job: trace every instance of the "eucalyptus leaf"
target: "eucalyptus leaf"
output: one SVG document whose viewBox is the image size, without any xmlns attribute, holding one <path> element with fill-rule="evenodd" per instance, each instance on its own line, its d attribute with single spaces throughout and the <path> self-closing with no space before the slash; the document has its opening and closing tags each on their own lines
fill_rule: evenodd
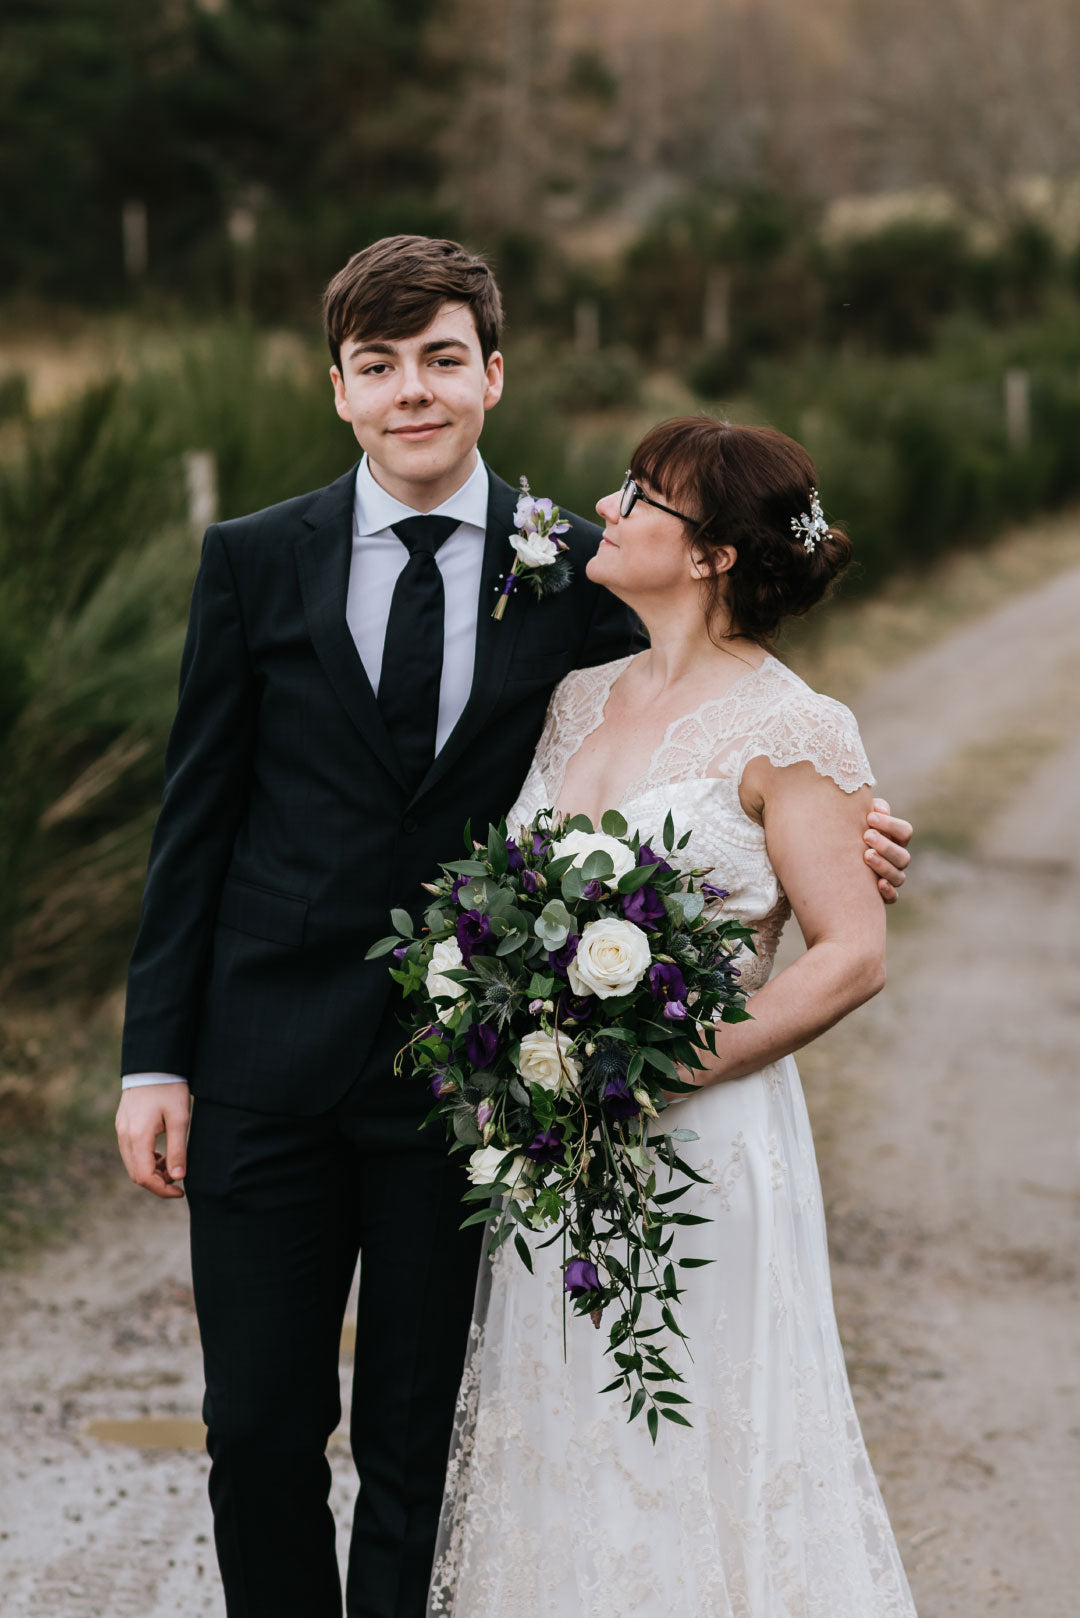
<svg viewBox="0 0 1080 1618">
<path fill-rule="evenodd" d="M 582 899 L 586 880 L 581 867 L 572 865 L 562 878 L 561 889 L 564 898 L 571 903 L 577 903 Z"/>
<path fill-rule="evenodd" d="M 610 853 L 601 849 L 589 853 L 579 868 L 582 876 L 586 882 L 596 879 L 605 880 L 614 876 L 614 864 Z"/>
<path fill-rule="evenodd" d="M 628 827 L 626 820 L 617 810 L 609 809 L 603 815 L 601 819 L 601 830 L 607 835 L 621 839 L 627 837 Z"/>
</svg>

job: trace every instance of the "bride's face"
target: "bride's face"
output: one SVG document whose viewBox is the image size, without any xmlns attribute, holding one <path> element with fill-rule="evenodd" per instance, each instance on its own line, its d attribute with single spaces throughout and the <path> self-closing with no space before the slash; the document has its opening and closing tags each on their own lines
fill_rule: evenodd
<svg viewBox="0 0 1080 1618">
<path fill-rule="evenodd" d="M 598 551 L 586 566 L 587 576 L 633 606 L 658 597 L 673 598 L 684 593 L 696 595 L 701 576 L 700 566 L 692 554 L 690 540 L 693 530 L 690 522 L 646 502 L 652 500 L 672 504 L 648 483 L 640 483 L 640 495 L 627 516 L 621 515 L 621 490 L 611 493 L 598 502 L 595 509 L 604 522 L 603 537 Z"/>
</svg>

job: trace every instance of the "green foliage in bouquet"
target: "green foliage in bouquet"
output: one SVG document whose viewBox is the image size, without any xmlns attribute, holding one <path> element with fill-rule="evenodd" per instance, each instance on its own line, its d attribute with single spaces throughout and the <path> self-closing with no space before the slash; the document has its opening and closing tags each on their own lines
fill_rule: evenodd
<svg viewBox="0 0 1080 1618">
<path fill-rule="evenodd" d="M 654 1442 L 661 1418 L 689 1426 L 666 1341 L 685 1337 L 674 1314 L 683 1291 L 678 1273 L 712 1261 L 675 1252 L 677 1228 L 709 1221 L 677 1207 L 692 1182 L 706 1183 L 678 1150 L 695 1132 L 662 1127 L 670 1101 L 695 1090 L 690 1077 L 715 1050 L 718 1024 L 748 1018 L 734 957 L 753 944 L 749 928 L 720 914 L 725 892 L 706 881 L 708 870 L 680 870 L 609 810 L 597 831 L 584 815 L 562 822 L 546 809 L 514 840 L 504 824 L 490 828 L 486 847 L 466 833 L 466 859 L 445 863 L 440 879 L 426 886 L 432 897 L 420 937 L 405 909 L 391 912 L 395 933 L 373 944 L 368 959 L 394 953 L 392 975 L 419 1009 L 398 1063 L 429 1085 L 456 1150 L 469 1150 L 468 1224 L 490 1224 L 489 1255 L 512 1237 L 519 1259 L 532 1271 L 531 1238 L 562 1245 L 565 1295 L 598 1327 L 608 1312 L 609 1345 L 617 1375 L 603 1392 L 621 1390 L 633 1420 L 644 1412 Z M 661 835 L 666 855 L 685 849 L 691 832 L 678 839 L 670 814 Z"/>
</svg>

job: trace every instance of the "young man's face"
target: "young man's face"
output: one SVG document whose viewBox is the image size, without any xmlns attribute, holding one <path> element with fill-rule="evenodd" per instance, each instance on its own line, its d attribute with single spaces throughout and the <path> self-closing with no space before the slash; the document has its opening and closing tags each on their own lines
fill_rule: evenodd
<svg viewBox="0 0 1080 1618">
<path fill-rule="evenodd" d="M 469 306 L 445 302 L 425 330 L 409 338 L 348 338 L 341 344 L 341 365 L 331 368 L 337 414 L 350 423 L 379 484 L 402 502 L 419 510 L 431 510 L 456 490 L 471 473 L 485 413 L 500 399 L 503 380 L 502 356 L 496 352 L 484 363 L 473 316 Z"/>
</svg>

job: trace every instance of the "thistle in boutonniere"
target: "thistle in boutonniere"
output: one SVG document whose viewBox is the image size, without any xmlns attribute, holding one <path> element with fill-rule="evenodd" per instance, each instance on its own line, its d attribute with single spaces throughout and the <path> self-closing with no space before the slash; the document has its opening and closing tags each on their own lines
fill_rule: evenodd
<svg viewBox="0 0 1080 1618">
<path fill-rule="evenodd" d="M 559 509 L 549 498 L 536 498 L 531 493 L 525 476 L 520 479 L 521 494 L 515 507 L 514 528 L 510 542 L 516 554 L 512 567 L 504 578 L 498 602 L 493 612 L 494 620 L 502 620 L 508 599 L 520 581 L 526 581 L 534 591 L 538 599 L 566 588 L 572 578 L 572 569 L 566 553 L 568 548 L 560 536 L 570 530 L 570 523 L 562 519 Z"/>
</svg>

